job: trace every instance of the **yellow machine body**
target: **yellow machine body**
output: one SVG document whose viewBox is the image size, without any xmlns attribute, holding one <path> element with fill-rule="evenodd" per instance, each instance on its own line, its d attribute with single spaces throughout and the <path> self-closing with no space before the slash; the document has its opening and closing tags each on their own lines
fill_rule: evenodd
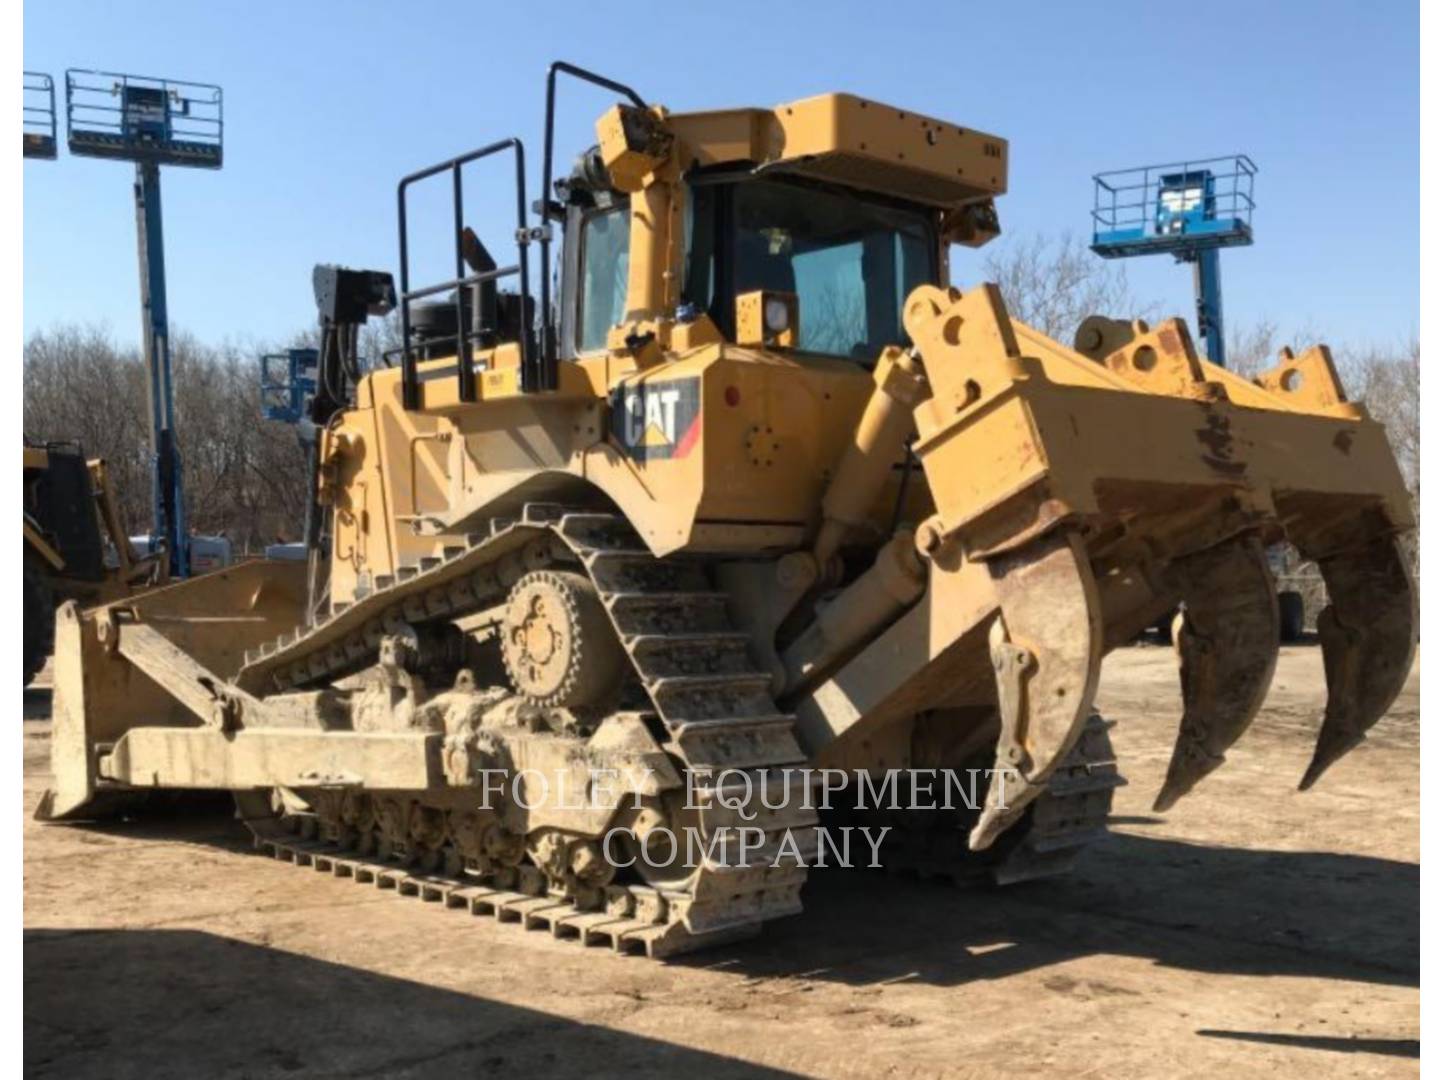
<svg viewBox="0 0 1440 1080">
<path fill-rule="evenodd" d="M 629 220 L 622 310 L 603 340 L 568 351 L 553 390 L 526 392 L 515 342 L 474 349 L 476 400 L 462 400 L 454 348 L 418 362 L 418 401 L 406 408 L 402 368 L 372 370 L 322 434 L 316 488 L 331 539 L 313 561 L 310 598 L 296 570 L 257 564 L 62 619 L 57 677 L 55 818 L 86 816 L 102 796 L 155 786 L 283 792 L 250 820 L 308 822 L 341 849 L 392 858 L 447 853 L 503 898 L 477 902 L 656 954 L 711 944 L 798 910 L 803 871 L 781 865 L 735 877 L 705 863 L 682 881 L 654 876 L 623 887 L 594 861 L 606 823 L 680 821 L 670 799 L 685 775 L 764 774 L 803 764 L 858 770 L 991 763 L 1011 784 L 994 783 L 956 837 L 1004 881 L 1048 871 L 1102 825 L 1118 775 L 1092 708 L 1103 655 L 1183 604 L 1177 639 L 1186 712 L 1159 807 L 1169 807 L 1221 761 L 1265 699 L 1278 645 L 1276 598 L 1263 550 L 1285 540 L 1321 566 L 1332 602 L 1318 622 L 1331 694 L 1306 786 L 1360 740 L 1399 692 L 1414 653 L 1416 596 L 1396 541 L 1415 521 L 1383 429 L 1346 397 L 1323 345 L 1249 380 L 1200 360 L 1184 324 L 1087 319 L 1067 345 L 1011 319 L 994 285 L 950 286 L 947 251 L 994 237 L 1009 148 L 1003 139 L 848 95 L 826 95 L 778 107 L 686 114 L 622 104 L 600 117 L 596 138 L 611 201 Z M 931 279 L 896 295 L 897 337 L 864 357 L 804 351 L 805 329 L 824 319 L 782 284 L 739 290 L 730 313 L 687 303 L 686 258 L 704 182 L 776 180 L 900 208 L 929 224 Z M 657 764 L 633 817 L 599 795 L 568 817 L 507 809 L 495 821 L 468 810 L 480 759 L 567 774 L 579 762 Z M 817 820 L 792 802 L 766 820 L 765 851 Z M 487 683 L 481 650 L 501 650 L 509 682 Z M 262 844 L 300 860 L 308 851 L 256 824 Z M 381 873 L 351 856 L 324 856 L 347 874 Z M 443 626 L 460 642 L 435 650 L 426 635 Z M 580 652 L 617 665 L 612 672 L 577 667 Z M 792 240 L 769 232 L 771 257 Z"/>
<path fill-rule="evenodd" d="M 23 451 L 25 506 L 23 526 L 25 631 L 24 680 L 27 686 L 42 667 L 52 647 L 56 604 L 71 600 L 87 605 L 111 603 L 164 581 L 167 575 L 163 556 L 137 557 L 132 553 L 104 459 L 83 459 L 74 444 L 26 445 Z"/>
</svg>

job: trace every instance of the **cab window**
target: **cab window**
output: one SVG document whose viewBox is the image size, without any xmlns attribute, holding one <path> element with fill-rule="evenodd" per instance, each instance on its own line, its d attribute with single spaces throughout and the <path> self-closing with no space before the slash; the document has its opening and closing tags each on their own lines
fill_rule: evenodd
<svg viewBox="0 0 1440 1080">
<path fill-rule="evenodd" d="M 799 350 L 872 362 L 884 346 L 907 344 L 901 317 L 904 300 L 916 286 L 938 280 L 933 214 L 855 193 L 779 181 L 749 180 L 740 183 L 695 185 L 687 234 L 685 300 L 708 312 L 726 333 L 733 335 L 733 306 L 736 295 L 758 289 L 796 293 L 799 307 Z"/>
<path fill-rule="evenodd" d="M 628 276 L 629 212 L 627 207 L 618 207 L 594 212 L 585 218 L 582 226 L 578 352 L 588 352 L 605 349 L 609 329 L 624 319 Z"/>
</svg>

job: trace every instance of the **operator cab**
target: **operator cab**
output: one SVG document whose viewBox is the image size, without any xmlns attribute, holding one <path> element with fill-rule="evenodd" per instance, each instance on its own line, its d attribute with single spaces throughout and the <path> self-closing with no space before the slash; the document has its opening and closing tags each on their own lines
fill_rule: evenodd
<svg viewBox="0 0 1440 1080">
<path fill-rule="evenodd" d="M 940 283 L 939 215 L 925 207 L 806 179 L 787 177 L 763 178 L 731 171 L 691 174 L 685 188 L 683 278 L 676 318 L 683 323 L 706 315 L 727 341 L 737 341 L 736 298 L 755 292 L 793 298 L 793 303 L 765 312 L 768 330 L 784 331 L 783 320 L 794 317 L 793 347 L 797 352 L 872 362 L 886 344 L 908 344 L 900 317 L 905 299 L 918 285 Z M 561 338 L 562 355 L 570 359 L 606 350 L 610 329 L 625 320 L 629 262 L 630 221 L 628 196 L 608 188 L 594 151 L 584 156 L 560 193 L 567 200 Z"/>
<path fill-rule="evenodd" d="M 512 379 L 518 393 L 551 392 L 561 388 L 559 361 L 601 356 L 611 351 L 672 355 L 719 341 L 871 365 L 886 346 L 908 344 L 902 317 L 904 301 L 921 284 L 945 285 L 949 245 L 981 246 L 1000 233 L 994 201 L 1006 188 L 1007 143 L 998 137 L 850 95 L 825 94 L 769 109 L 746 108 L 678 114 L 648 104 L 630 87 L 558 61 L 548 71 L 541 197 L 534 206 L 526 198 L 525 148 L 518 138 L 504 139 L 403 177 L 398 187 L 400 256 L 397 296 L 402 345 L 385 356 L 399 359 L 404 406 L 421 407 L 421 363 L 457 358 L 454 368 L 426 370 L 427 383 L 454 373 L 458 402 L 479 401 L 478 371 L 495 394 Z M 500 267 L 463 221 L 462 168 L 485 159 L 509 159 L 515 176 L 514 263 Z M 422 286 L 411 283 L 407 191 L 413 184 L 442 176 L 451 180 L 453 277 Z M 554 177 L 555 90 L 561 75 L 607 90 L 622 99 L 596 122 L 597 142 L 563 180 Z M 559 274 L 551 276 L 552 244 L 563 237 Z"/>
</svg>

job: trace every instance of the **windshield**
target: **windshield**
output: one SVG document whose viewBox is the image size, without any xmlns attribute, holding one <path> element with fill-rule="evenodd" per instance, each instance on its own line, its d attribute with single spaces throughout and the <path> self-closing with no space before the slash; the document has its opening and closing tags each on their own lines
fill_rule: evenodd
<svg viewBox="0 0 1440 1080">
<path fill-rule="evenodd" d="M 918 285 L 936 281 L 934 231 L 923 213 L 894 208 L 847 193 L 771 181 L 748 181 L 723 187 L 697 186 L 694 193 L 685 298 L 710 311 L 720 325 L 732 329 L 734 296 L 759 289 L 793 292 L 799 297 L 799 350 L 872 361 L 885 345 L 906 343 L 900 315 L 905 297 Z M 715 288 L 714 234 L 731 236 L 731 246 L 722 256 L 721 288 Z"/>
</svg>

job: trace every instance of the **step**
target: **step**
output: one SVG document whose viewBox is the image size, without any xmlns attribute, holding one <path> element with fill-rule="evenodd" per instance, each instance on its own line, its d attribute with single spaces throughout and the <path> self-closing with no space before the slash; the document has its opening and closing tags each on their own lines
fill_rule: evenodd
<svg viewBox="0 0 1440 1080">
<path fill-rule="evenodd" d="M 583 547 L 598 550 L 648 552 L 648 548 L 627 522 L 617 515 L 592 513 L 570 513 L 561 518 L 558 526 L 561 534 Z"/>
<path fill-rule="evenodd" d="M 774 703 L 770 693 L 771 678 L 768 674 L 753 672 L 746 675 L 713 674 L 662 678 L 649 686 L 651 695 L 666 721 L 673 726 L 685 722 L 739 719 L 774 712 Z"/>
<path fill-rule="evenodd" d="M 749 640 L 745 634 L 734 632 L 701 633 L 696 631 L 669 634 L 642 634 L 631 639 L 627 645 L 644 678 L 657 679 L 673 676 L 719 673 L 738 674 L 753 671 L 748 648 Z"/>
<path fill-rule="evenodd" d="M 719 631 L 731 629 L 724 592 L 625 592 L 611 593 L 606 597 L 607 605 L 623 636 L 672 632 Z"/>
<path fill-rule="evenodd" d="M 522 510 L 522 520 L 528 524 L 550 524 L 564 519 L 570 511 L 567 507 L 561 504 L 547 503 L 527 503 Z"/>
<path fill-rule="evenodd" d="M 712 586 L 701 564 L 687 560 L 661 560 L 646 552 L 597 551 L 588 555 L 585 560 L 598 588 L 605 592 L 633 592 L 638 591 L 661 592 L 712 591 Z"/>
</svg>

